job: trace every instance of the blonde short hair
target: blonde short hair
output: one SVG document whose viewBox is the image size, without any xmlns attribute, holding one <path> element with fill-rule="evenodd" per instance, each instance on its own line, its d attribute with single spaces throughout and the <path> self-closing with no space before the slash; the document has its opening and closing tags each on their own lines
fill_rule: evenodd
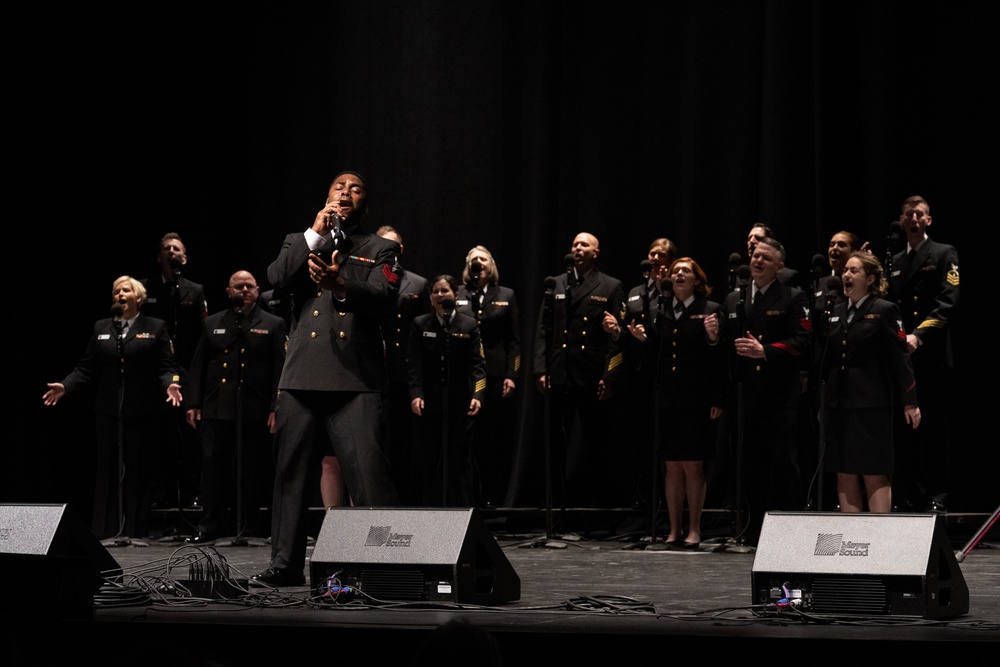
<svg viewBox="0 0 1000 667">
<path fill-rule="evenodd" d="M 129 275 L 122 275 L 113 282 L 112 291 L 112 296 L 114 295 L 114 291 L 122 282 L 129 282 L 131 287 L 137 298 L 137 305 L 140 306 L 144 303 L 147 294 L 146 289 L 142 283 Z"/>
</svg>

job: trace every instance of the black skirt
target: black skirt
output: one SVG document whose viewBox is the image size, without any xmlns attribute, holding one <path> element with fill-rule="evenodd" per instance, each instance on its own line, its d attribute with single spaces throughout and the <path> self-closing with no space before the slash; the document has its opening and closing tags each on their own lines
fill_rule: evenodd
<svg viewBox="0 0 1000 667">
<path fill-rule="evenodd" d="M 892 412 L 890 408 L 835 409 L 828 411 L 826 430 L 826 449 L 824 457 L 824 467 L 830 472 L 877 475 L 881 474 L 892 475 L 894 466 Z"/>
</svg>

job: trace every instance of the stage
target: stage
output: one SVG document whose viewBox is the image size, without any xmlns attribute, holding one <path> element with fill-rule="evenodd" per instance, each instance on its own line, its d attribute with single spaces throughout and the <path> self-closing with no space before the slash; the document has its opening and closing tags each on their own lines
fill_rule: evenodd
<svg viewBox="0 0 1000 667">
<path fill-rule="evenodd" d="M 818 614 L 790 607 L 755 605 L 752 584 L 755 559 L 765 552 L 764 535 L 756 552 L 730 537 L 726 513 L 707 515 L 703 542 L 698 550 L 667 550 L 637 511 L 582 510 L 561 514 L 558 521 L 540 510 L 467 511 L 466 542 L 490 541 L 473 546 L 481 558 L 499 559 L 497 579 L 509 598 L 508 563 L 516 581 L 515 599 L 491 605 L 448 600 L 373 600 L 353 590 L 341 597 L 313 595 L 308 561 L 305 586 L 273 590 L 243 586 L 245 579 L 267 567 L 271 548 L 264 541 L 220 539 L 214 545 L 192 546 L 170 536 L 138 546 L 102 546 L 123 571 L 118 585 L 104 584 L 94 597 L 94 610 L 83 614 L 62 608 L 44 571 L 32 585 L 42 603 L 21 614 L 18 600 L 7 597 L 2 628 L 5 664 L 43 665 L 106 659 L 152 665 L 232 665 L 364 658 L 367 664 L 490 663 L 488 656 L 470 655 L 464 639 L 448 638 L 452 651 L 426 642 L 439 637 L 430 631 L 459 618 L 493 639 L 503 664 L 581 661 L 606 664 L 645 658 L 707 660 L 723 657 L 790 659 L 834 648 L 831 642 L 846 639 L 875 643 L 871 650 L 890 650 L 894 659 L 1000 639 L 1000 556 L 996 526 L 982 535 L 975 549 L 968 546 L 990 515 L 906 515 L 945 531 L 948 553 L 930 554 L 930 561 L 955 561 L 968 589 L 968 612 L 949 618 L 898 615 Z M 333 520 L 317 509 L 318 531 L 306 555 L 335 552 L 338 547 L 322 530 Z M 370 522 L 372 508 L 354 508 L 338 515 L 365 525 L 387 523 L 383 515 Z M 391 512 L 425 512 L 433 524 L 451 521 L 450 510 L 388 510 Z M 437 541 L 438 552 L 448 559 L 448 530 Z M 468 544 L 455 544 L 458 564 L 462 566 Z M 867 655 L 868 646 L 854 643 L 847 652 Z M 902 521 L 890 514 L 883 524 L 891 530 Z M 577 532 L 554 533 L 555 524 L 578 528 Z M 222 562 L 226 576 L 204 573 Z M 456 509 L 460 529 L 466 515 Z M 835 649 L 843 656 L 848 645 L 838 644 Z M 20 575 L 6 567 L 8 578 Z"/>
</svg>

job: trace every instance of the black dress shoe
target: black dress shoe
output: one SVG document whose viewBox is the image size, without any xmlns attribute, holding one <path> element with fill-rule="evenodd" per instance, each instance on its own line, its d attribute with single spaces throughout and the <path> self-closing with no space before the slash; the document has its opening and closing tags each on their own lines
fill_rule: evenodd
<svg viewBox="0 0 1000 667">
<path fill-rule="evenodd" d="M 186 538 L 185 542 L 192 544 L 208 544 L 213 542 L 218 538 L 214 536 L 199 530 L 192 536 Z"/>
<path fill-rule="evenodd" d="M 300 572 L 295 572 L 285 569 L 269 567 L 268 569 L 251 577 L 249 581 L 249 585 L 274 587 L 299 586 L 305 585 L 305 576 Z"/>
</svg>

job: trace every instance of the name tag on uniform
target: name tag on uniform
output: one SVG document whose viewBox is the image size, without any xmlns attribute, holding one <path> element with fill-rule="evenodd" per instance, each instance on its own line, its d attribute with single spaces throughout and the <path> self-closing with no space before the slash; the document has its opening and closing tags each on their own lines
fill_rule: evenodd
<svg viewBox="0 0 1000 667">
<path fill-rule="evenodd" d="M 111 338 L 110 334 L 100 334 L 97 336 L 97 340 L 108 340 Z"/>
<path fill-rule="evenodd" d="M 222 329 L 214 329 L 212 333 L 216 335 L 223 335 L 227 332 L 225 328 L 220 328 Z"/>
<path fill-rule="evenodd" d="M 424 331 L 423 333 L 423 337 L 434 338 L 438 337 L 437 336 L 436 332 L 430 331 Z"/>
<path fill-rule="evenodd" d="M 641 295 L 634 295 L 628 298 L 629 303 L 630 302 L 639 300 L 642 298 Z"/>
<path fill-rule="evenodd" d="M 839 316 L 832 316 L 829 321 L 830 323 L 834 323 L 839 322 L 840 319 Z"/>
<path fill-rule="evenodd" d="M 566 296 L 565 293 L 562 293 L 554 295 L 554 298 L 558 300 L 565 300 Z"/>
<path fill-rule="evenodd" d="M 464 306 L 469 304 L 469 300 L 461 299 L 463 300 L 457 300 L 455 305 Z"/>
<path fill-rule="evenodd" d="M 738 314 L 734 312 L 728 314 L 728 319 L 737 319 L 738 315 Z"/>
<path fill-rule="evenodd" d="M 900 275 L 902 270 L 898 269 L 891 272 L 891 277 L 896 277 Z"/>
<path fill-rule="evenodd" d="M 155 297 L 147 297 L 146 302 L 147 303 L 157 303 L 157 298 Z"/>
</svg>

